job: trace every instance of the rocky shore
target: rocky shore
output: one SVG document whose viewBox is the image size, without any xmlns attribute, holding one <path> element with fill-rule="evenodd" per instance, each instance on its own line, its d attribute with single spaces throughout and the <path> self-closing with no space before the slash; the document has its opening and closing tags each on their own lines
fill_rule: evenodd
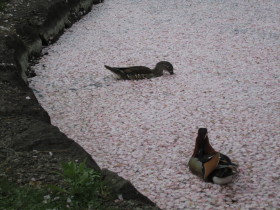
<svg viewBox="0 0 280 210">
<path fill-rule="evenodd" d="M 113 187 L 116 194 L 121 194 L 124 199 L 124 202 L 112 204 L 123 209 L 159 209 L 149 199 L 137 191 L 133 185 L 116 174 L 105 169 L 101 169 L 91 156 L 79 145 L 60 131 L 58 128 L 52 125 L 49 115 L 40 105 L 28 85 L 27 78 L 36 75 L 30 69 L 30 65 L 40 57 L 42 48 L 56 41 L 63 32 L 65 28 L 69 27 L 84 15 L 91 10 L 92 5 L 102 2 L 99 0 L 70 0 L 66 1 L 56 0 L 42 1 L 44 0 L 29 0 L 25 1 L 17 0 L 13 0 L 1 3 L 5 6 L 0 10 L 0 176 L 8 179 L 20 185 L 30 184 L 31 181 L 35 181 L 41 184 L 60 184 L 61 178 L 54 172 L 60 170 L 60 163 L 64 161 L 83 161 L 86 157 L 88 166 L 103 173 L 104 177 Z"/>
</svg>

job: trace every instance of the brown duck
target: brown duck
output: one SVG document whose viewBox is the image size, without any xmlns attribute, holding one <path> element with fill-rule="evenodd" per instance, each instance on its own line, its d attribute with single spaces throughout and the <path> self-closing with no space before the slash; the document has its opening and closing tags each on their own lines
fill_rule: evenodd
<svg viewBox="0 0 280 210">
<path fill-rule="evenodd" d="M 112 67 L 105 65 L 105 69 L 106 68 L 114 73 L 120 77 L 121 79 L 128 80 L 148 79 L 154 77 L 158 77 L 163 75 L 163 71 L 166 71 L 170 73 L 170 74 L 174 74 L 172 64 L 166 61 L 161 61 L 157 63 L 154 69 L 151 69 L 147 67 L 143 66 L 120 67 Z"/>
<path fill-rule="evenodd" d="M 236 172 L 237 165 L 231 162 L 230 158 L 222 153 L 216 152 L 210 144 L 206 128 L 200 128 L 198 131 L 198 135 L 196 139 L 195 148 L 193 154 L 188 163 L 189 169 L 192 173 L 202 178 L 206 181 L 212 182 L 216 184 L 226 184 L 232 181 L 233 176 Z"/>
</svg>

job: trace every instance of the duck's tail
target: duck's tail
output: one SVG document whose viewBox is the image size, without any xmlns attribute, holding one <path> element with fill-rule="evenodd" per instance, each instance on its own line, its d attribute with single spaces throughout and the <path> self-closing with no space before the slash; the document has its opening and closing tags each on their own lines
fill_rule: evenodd
<svg viewBox="0 0 280 210">
<path fill-rule="evenodd" d="M 117 75 L 122 79 L 128 79 L 127 75 L 123 72 L 124 71 L 118 68 L 111 67 L 106 65 L 104 65 L 104 67 Z"/>
<path fill-rule="evenodd" d="M 105 65 L 104 66 L 105 68 L 113 72 L 114 73 L 118 74 L 119 73 L 118 69 Z"/>
<path fill-rule="evenodd" d="M 220 152 L 221 156 L 221 157 L 220 161 L 222 165 L 223 163 L 227 165 L 232 165 L 230 166 L 238 167 L 238 165 L 232 162 L 230 158 L 227 156 L 221 153 Z"/>
</svg>

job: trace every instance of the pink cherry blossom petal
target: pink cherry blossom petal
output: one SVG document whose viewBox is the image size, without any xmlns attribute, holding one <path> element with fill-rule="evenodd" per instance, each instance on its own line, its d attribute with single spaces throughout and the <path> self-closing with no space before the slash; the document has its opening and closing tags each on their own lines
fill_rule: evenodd
<svg viewBox="0 0 280 210">
<path fill-rule="evenodd" d="M 52 123 L 85 148 L 101 166 L 116 172 L 133 183 L 140 192 L 147 196 L 163 209 L 275 209 L 280 207 L 280 149 L 279 115 L 280 111 L 280 24 L 280 2 L 271 0 L 263 1 L 247 1 L 237 0 L 219 1 L 151 0 L 133 1 L 129 0 L 117 1 L 107 0 L 101 4 L 94 6 L 91 12 L 65 32 L 63 36 L 54 44 L 44 49 L 47 53 L 34 68 L 38 77 L 30 78 L 30 84 L 43 107 L 47 110 L 51 117 Z M 208 127 L 210 142 L 216 150 L 228 155 L 239 164 L 239 173 L 231 184 L 222 186 L 204 182 L 190 173 L 187 167 L 187 162 L 193 151 L 198 127 Z M 112 73 L 105 69 L 103 65 L 118 66 L 144 65 L 152 68 L 159 60 L 167 60 L 173 64 L 175 74 L 141 81 L 126 81 L 116 80 Z"/>
</svg>

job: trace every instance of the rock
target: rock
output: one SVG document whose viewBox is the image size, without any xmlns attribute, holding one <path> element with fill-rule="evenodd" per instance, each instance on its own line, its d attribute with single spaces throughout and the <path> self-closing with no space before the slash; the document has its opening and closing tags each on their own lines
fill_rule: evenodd
<svg viewBox="0 0 280 210">
<path fill-rule="evenodd" d="M 48 13 L 45 20 L 40 28 L 40 36 L 42 40 L 43 44 L 47 45 L 50 43 L 52 43 L 57 40 L 59 36 L 63 33 L 65 26 L 68 21 L 68 18 L 70 14 L 70 12 L 68 4 L 64 1 L 60 1 L 51 5 L 48 11 Z"/>
</svg>

